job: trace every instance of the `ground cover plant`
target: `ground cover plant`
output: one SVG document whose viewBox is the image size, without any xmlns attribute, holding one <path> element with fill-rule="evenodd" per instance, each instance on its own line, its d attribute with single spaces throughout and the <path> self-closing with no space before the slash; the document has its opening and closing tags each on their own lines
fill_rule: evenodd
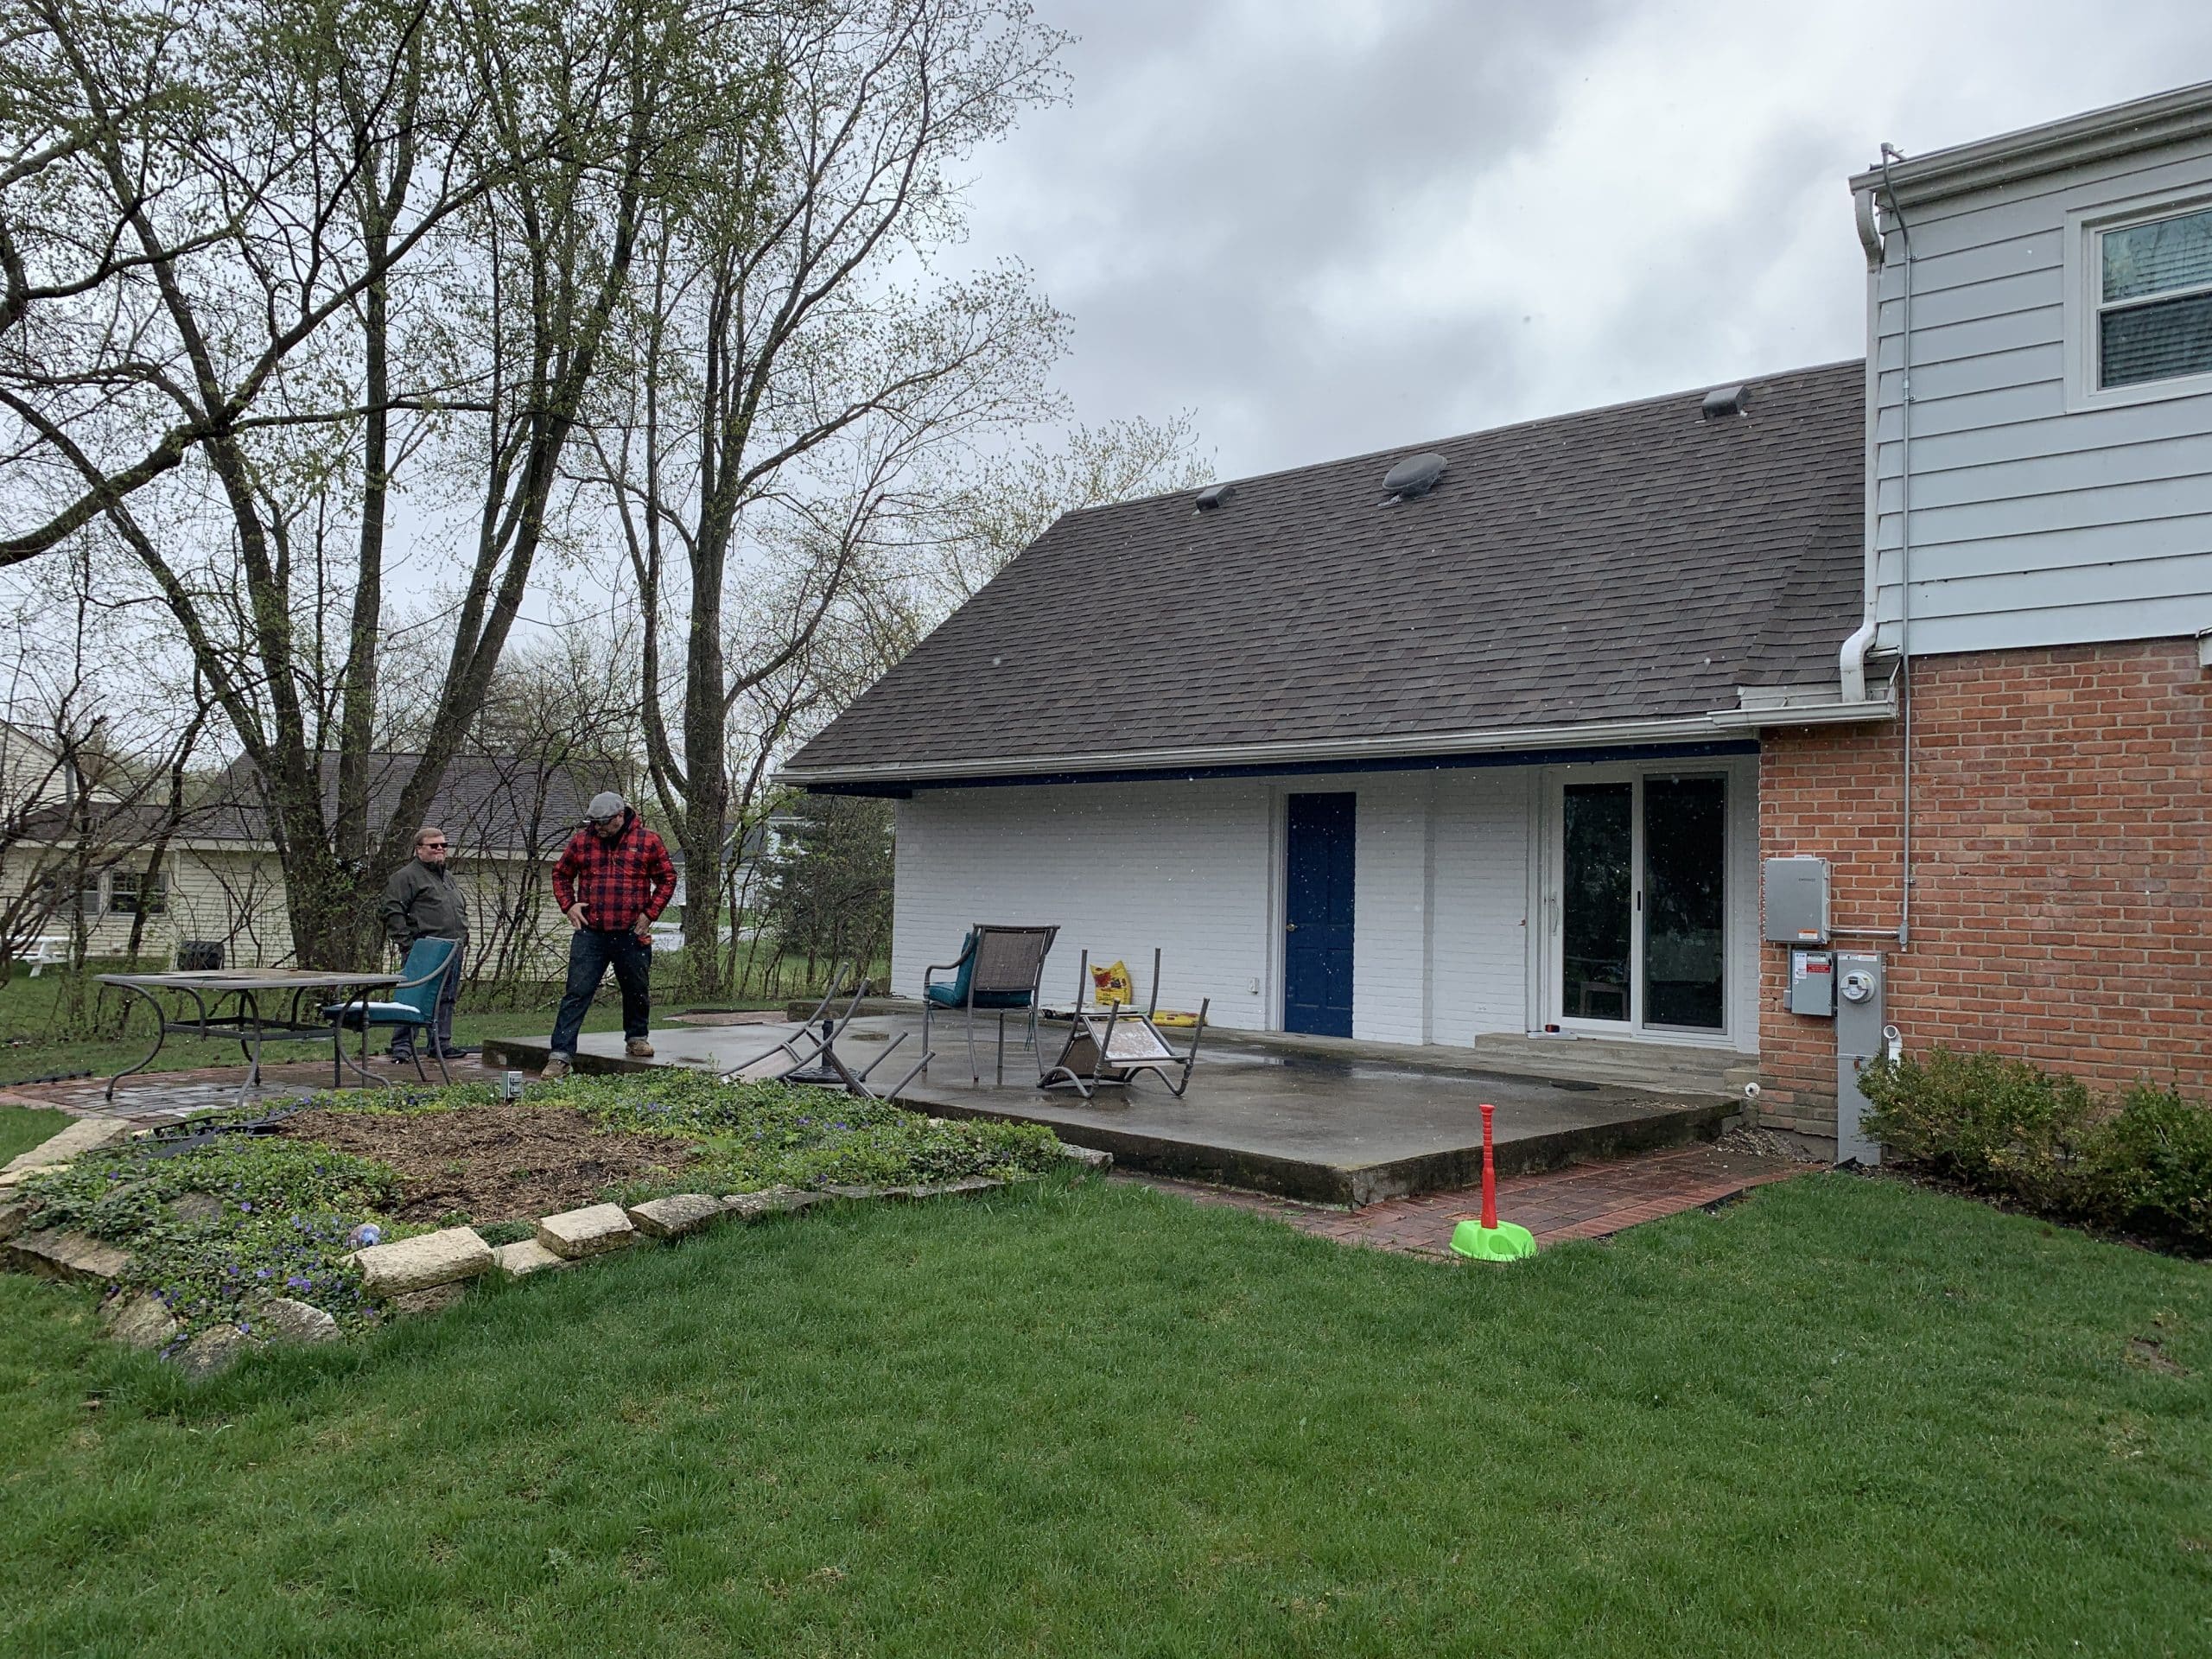
<svg viewBox="0 0 2212 1659">
<path fill-rule="evenodd" d="M 131 1259 L 123 1289 L 151 1292 L 180 1323 L 179 1340 L 224 1322 L 250 1325 L 259 1304 L 278 1295 L 319 1306 L 346 1327 L 357 1327 L 374 1316 L 361 1292 L 359 1274 L 344 1258 L 367 1236 L 360 1230 L 390 1208 L 398 1186 L 390 1166 L 311 1143 L 235 1135 L 160 1158 L 136 1146 L 84 1154 L 56 1173 L 36 1175 L 22 1190 L 37 1204 L 35 1225 L 84 1233 L 125 1248 Z"/>
<path fill-rule="evenodd" d="M 0 1649 L 21 1653 L 652 1654 L 1577 1655 L 2195 1656 L 2212 1646 L 2212 1300 L 2206 1268 L 1904 1184 L 1821 1174 L 1780 1184 L 1716 1215 L 1690 1214 L 1493 1271 L 1353 1249 L 1121 1182 L 1052 1180 L 956 1205 L 836 1207 L 524 1281 L 334 1348 L 264 1351 L 201 1386 L 98 1339 L 90 1294 L 0 1278 L 0 1424 L 10 1524 L 0 1531 Z"/>
<path fill-rule="evenodd" d="M 153 1292 L 180 1321 L 179 1343 L 213 1324 L 251 1325 L 257 1306 L 273 1294 L 308 1302 L 357 1327 L 375 1318 L 348 1257 L 372 1228 L 386 1242 L 434 1227 L 480 1223 L 501 1229 L 500 1243 L 538 1217 L 611 1198 L 627 1203 L 681 1191 L 726 1195 L 771 1187 L 887 1185 L 1043 1174 L 1062 1161 L 1055 1137 L 1038 1126 L 931 1120 L 887 1104 L 772 1084 L 725 1085 L 709 1075 L 672 1071 L 569 1079 L 510 1103 L 484 1083 L 406 1092 L 342 1091 L 308 1096 L 268 1135 L 227 1134 L 182 1152 L 145 1140 L 117 1144 L 26 1181 L 22 1192 L 39 1205 L 32 1225 L 85 1232 L 130 1252 L 125 1286 Z M 260 1106 L 200 1120 L 201 1125 L 240 1122 L 267 1112 Z"/>
<path fill-rule="evenodd" d="M 2194 1254 L 2212 1255 L 2212 1108 L 2145 1082 L 2110 1100 L 2100 1099 L 2082 1082 L 1998 1053 L 1958 1053 L 1940 1047 L 1869 1070 L 1860 1086 L 1876 1109 L 1865 1124 L 1894 1165 L 2044 1213 L 2123 1232 Z"/>
</svg>

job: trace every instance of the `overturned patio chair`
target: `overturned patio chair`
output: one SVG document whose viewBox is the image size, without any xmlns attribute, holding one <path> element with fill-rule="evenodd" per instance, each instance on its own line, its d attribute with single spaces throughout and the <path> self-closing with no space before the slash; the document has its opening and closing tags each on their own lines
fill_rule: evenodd
<svg viewBox="0 0 2212 1659">
<path fill-rule="evenodd" d="M 1176 1054 L 1155 1025 L 1160 977 L 1161 952 L 1155 949 L 1149 1004 L 1141 1014 L 1131 1004 L 1089 1005 L 1088 996 L 1092 982 L 1086 950 L 1079 969 L 1077 997 L 1071 1016 L 1071 1030 L 1058 1061 L 1039 1077 L 1040 1089 L 1071 1086 L 1087 1101 L 1103 1086 L 1128 1086 L 1139 1071 L 1154 1071 L 1178 1100 L 1185 1096 L 1206 1024 L 1211 999 L 1202 1000 L 1187 1051 Z"/>
<path fill-rule="evenodd" d="M 410 1050 L 419 1080 L 428 1082 L 420 1055 L 425 1042 L 431 1048 L 443 1082 L 451 1084 L 442 1046 L 436 1039 L 435 1016 L 442 981 L 461 942 L 451 939 L 422 938 L 411 945 L 401 969 L 401 980 L 389 988 L 389 1000 L 369 1000 L 368 995 L 324 1006 L 323 1015 L 334 1023 L 334 1087 L 342 1087 L 343 1031 L 361 1032 L 360 1058 L 352 1065 L 364 1081 L 391 1086 L 390 1079 L 375 1077 L 367 1068 L 369 1031 L 373 1027 L 416 1027 L 418 1039 Z"/>
<path fill-rule="evenodd" d="M 996 1083 L 1003 1084 L 1006 1015 L 1009 1012 L 1027 1011 L 1026 1045 L 1035 1052 L 1039 995 L 1044 963 L 1058 931 L 1057 926 L 1009 926 L 978 924 L 972 926 L 959 956 L 952 963 L 929 966 L 925 975 L 923 1042 L 927 1050 L 932 1014 L 957 1009 L 964 1013 L 972 1082 L 981 1084 L 973 1036 L 976 1012 L 995 1012 L 998 1016 Z M 956 976 L 946 983 L 932 982 L 934 975 L 949 972 Z"/>
<path fill-rule="evenodd" d="M 894 1099 L 927 1065 L 926 1040 L 923 1059 L 887 1093 L 880 1094 L 866 1082 L 884 1059 L 902 1045 L 909 1033 L 901 1033 L 867 1065 L 855 1072 L 837 1052 L 836 1041 L 854 1020 L 870 987 L 867 976 L 857 972 L 847 997 L 842 974 L 833 966 L 828 988 L 797 1036 L 783 1039 L 748 1061 L 719 1073 L 721 1082 L 766 1080 L 838 1088 L 866 1099 Z M 781 1061 L 780 1069 L 748 1077 L 766 1064 Z M 842 1014 L 832 1014 L 830 1009 L 842 997 L 845 1004 Z"/>
</svg>

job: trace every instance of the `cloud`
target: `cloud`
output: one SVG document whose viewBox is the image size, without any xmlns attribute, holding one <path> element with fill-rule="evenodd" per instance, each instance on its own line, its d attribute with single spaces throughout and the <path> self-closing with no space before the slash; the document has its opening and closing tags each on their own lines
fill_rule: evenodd
<svg viewBox="0 0 2212 1659">
<path fill-rule="evenodd" d="M 1636 4 L 1633 0 L 1448 1 L 1041 0 L 1043 20 L 1074 30 L 1072 105 L 1037 113 L 975 167 L 971 257 L 1020 257 L 1076 323 L 1062 383 L 1087 421 L 1189 408 L 1230 476 L 1858 353 L 1863 271 L 1843 180 L 1889 138 L 1916 154 L 2212 75 L 2212 9 L 2159 0 L 2112 4 L 1955 3 L 1884 10 L 1826 3 Z"/>
</svg>

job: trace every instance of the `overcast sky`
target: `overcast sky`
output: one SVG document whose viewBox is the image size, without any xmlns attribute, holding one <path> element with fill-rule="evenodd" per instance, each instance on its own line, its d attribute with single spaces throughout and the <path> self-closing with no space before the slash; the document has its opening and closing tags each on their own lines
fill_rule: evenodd
<svg viewBox="0 0 2212 1659">
<path fill-rule="evenodd" d="M 1864 270 L 1844 181 L 1889 140 L 1911 156 L 2212 77 L 2212 6 L 2201 0 L 1853 5 L 1792 0 L 1689 5 L 1572 0 L 1037 0 L 1039 16 L 1082 37 L 1067 50 L 1072 103 L 1034 114 L 973 169 L 971 257 L 1023 259 L 1076 327 L 1060 381 L 1085 422 L 1190 410 L 1222 475 L 1231 477 L 1860 353 Z"/>
</svg>

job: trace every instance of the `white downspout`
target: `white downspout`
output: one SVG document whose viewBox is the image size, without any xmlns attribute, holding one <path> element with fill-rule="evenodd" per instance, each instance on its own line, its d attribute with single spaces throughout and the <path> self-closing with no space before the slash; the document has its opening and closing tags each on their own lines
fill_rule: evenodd
<svg viewBox="0 0 2212 1659">
<path fill-rule="evenodd" d="M 1862 623 L 1841 645 L 1839 661 L 1840 700 L 1847 704 L 1866 701 L 1866 658 L 1877 636 L 1878 582 L 1879 360 L 1879 283 L 1884 252 L 1876 213 L 1874 191 L 1871 187 L 1854 192 L 1854 219 L 1867 260 L 1866 337 L 1868 351 L 1865 404 L 1865 539 Z"/>
</svg>

